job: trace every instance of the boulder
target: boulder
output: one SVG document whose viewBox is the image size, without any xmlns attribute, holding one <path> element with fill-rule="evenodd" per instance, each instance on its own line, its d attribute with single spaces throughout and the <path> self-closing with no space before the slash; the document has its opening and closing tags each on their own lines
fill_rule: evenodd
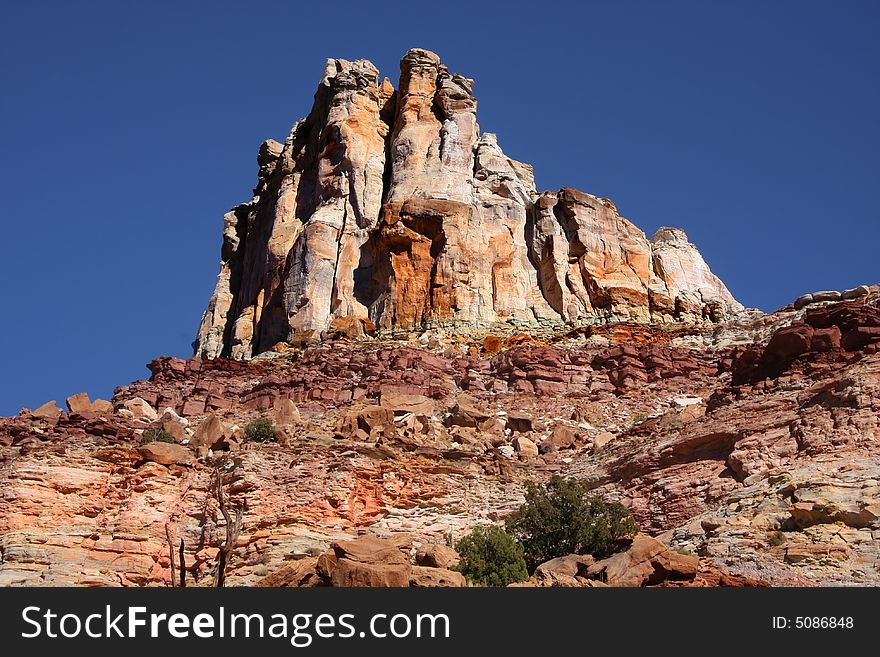
<svg viewBox="0 0 880 657">
<path fill-rule="evenodd" d="M 55 400 L 51 400 L 42 405 L 35 410 L 31 412 L 32 416 L 56 422 L 63 412 L 61 409 L 56 406 Z"/>
<path fill-rule="evenodd" d="M 796 310 L 800 310 L 805 307 L 815 302 L 812 294 L 804 294 L 796 299 L 793 305 Z"/>
<path fill-rule="evenodd" d="M 586 576 L 588 568 L 596 562 L 591 555 L 584 555 L 570 554 L 550 560 L 539 565 L 535 570 L 535 574 L 546 575 L 552 574 L 568 576 Z"/>
<path fill-rule="evenodd" d="M 81 392 L 66 398 L 66 404 L 70 413 L 75 413 L 79 414 L 86 413 L 107 414 L 114 413 L 113 405 L 108 401 L 101 399 L 97 399 L 92 402 L 87 393 Z"/>
<path fill-rule="evenodd" d="M 519 411 L 511 411 L 507 417 L 506 428 L 511 430 L 512 432 L 529 433 L 534 429 L 532 416 L 527 413 Z"/>
<path fill-rule="evenodd" d="M 324 579 L 317 573 L 316 566 L 318 559 L 314 557 L 308 557 L 287 563 L 277 570 L 257 581 L 255 586 L 277 588 L 281 587 L 304 588 L 324 585 Z"/>
<path fill-rule="evenodd" d="M 465 587 L 467 584 L 465 578 L 461 573 L 441 568 L 421 566 L 412 566 L 409 582 L 409 586 L 416 587 Z"/>
<path fill-rule="evenodd" d="M 826 290 L 812 293 L 812 303 L 829 302 L 841 301 L 841 294 L 839 291 L 831 290 Z"/>
<path fill-rule="evenodd" d="M 132 413 L 133 419 L 152 422 L 158 419 L 158 412 L 146 401 L 139 397 L 135 397 L 125 401 L 122 407 Z"/>
<path fill-rule="evenodd" d="M 155 424 L 156 427 L 168 433 L 178 442 L 183 441 L 187 436 L 185 429 L 189 426 L 188 420 L 181 418 L 172 408 L 166 408 Z"/>
<path fill-rule="evenodd" d="M 70 413 L 83 413 L 92 411 L 92 405 L 90 400 L 88 394 L 84 392 L 80 392 L 71 396 L 66 399 L 66 404 Z"/>
<path fill-rule="evenodd" d="M 460 563 L 460 556 L 454 548 L 441 544 L 430 544 L 419 548 L 416 554 L 416 563 L 420 566 L 443 569 L 450 569 L 456 566 Z"/>
<path fill-rule="evenodd" d="M 315 573 L 333 586 L 354 587 L 409 587 L 412 571 L 409 556 L 412 546 L 409 536 L 404 534 L 385 539 L 372 536 L 364 536 L 351 540 L 337 541 L 332 543 L 329 549 L 316 560 Z"/>
<path fill-rule="evenodd" d="M 770 357 L 782 362 L 788 362 L 809 351 L 814 331 L 812 326 L 801 323 L 782 328 L 775 333 L 769 342 L 765 350 L 765 357 Z"/>
<path fill-rule="evenodd" d="M 383 391 L 380 396 L 380 406 L 386 408 L 391 409 L 395 415 L 403 415 L 409 413 L 417 415 L 432 416 L 435 411 L 435 405 L 434 401 L 423 395 L 414 395 Z"/>
<path fill-rule="evenodd" d="M 850 300 L 855 299 L 866 296 L 870 294 L 870 289 L 867 285 L 862 285 L 855 288 L 847 289 L 841 293 L 841 300 Z"/>
<path fill-rule="evenodd" d="M 643 534 L 638 534 L 633 539 L 628 549 L 596 562 L 587 568 L 586 575 L 592 579 L 597 579 L 615 587 L 639 587 L 651 584 L 656 584 L 668 580 L 686 580 L 695 578 L 700 563 L 697 557 L 671 552 L 661 541 Z"/>
<path fill-rule="evenodd" d="M 323 578 L 329 581 L 333 571 L 339 561 L 335 553 L 331 548 L 320 555 L 317 559 L 315 568 L 318 575 Z"/>
<path fill-rule="evenodd" d="M 537 445 L 531 440 L 523 436 L 518 436 L 513 439 L 512 444 L 513 448 L 521 455 L 527 457 L 536 457 L 539 453 Z"/>
<path fill-rule="evenodd" d="M 558 450 L 568 449 L 574 446 L 577 440 L 578 435 L 573 428 L 561 424 L 555 426 L 547 440 L 541 443 L 542 450 L 546 450 L 551 447 Z"/>
<path fill-rule="evenodd" d="M 190 439 L 189 446 L 194 449 L 201 447 L 205 447 L 213 450 L 228 450 L 233 443 L 238 444 L 235 438 L 235 432 L 232 426 L 227 425 L 214 414 L 211 414 L 196 427 L 193 435 Z"/>
<path fill-rule="evenodd" d="M 178 464 L 185 465 L 193 463 L 195 459 L 193 452 L 186 447 L 178 444 L 161 442 L 157 441 L 138 447 L 138 451 L 144 460 L 168 466 L 169 465 Z"/>
<path fill-rule="evenodd" d="M 684 554 L 670 550 L 668 550 L 654 557 L 653 564 L 655 568 L 655 576 L 664 581 L 669 580 L 691 580 L 695 578 L 700 566 L 699 557 Z"/>
<path fill-rule="evenodd" d="M 374 536 L 362 536 L 350 541 L 337 541 L 331 544 L 329 549 L 317 559 L 315 566 L 316 573 L 334 586 L 358 587 L 363 586 L 408 586 L 412 569 L 409 560 L 409 554 L 412 544 L 407 536 L 396 536 L 391 539 L 378 538 Z"/>
<path fill-rule="evenodd" d="M 449 425 L 466 427 L 481 428 L 490 422 L 495 419 L 495 415 L 489 412 L 486 404 L 467 394 L 461 394 L 458 399 L 456 405 L 452 408 L 451 413 L 447 421 Z"/>
<path fill-rule="evenodd" d="M 350 541 L 336 541 L 331 544 L 331 549 L 338 560 L 347 559 L 354 562 L 372 564 L 409 564 L 409 553 L 411 549 L 411 542 L 408 538 L 396 539 L 385 539 L 372 536 L 362 536 Z"/>
<path fill-rule="evenodd" d="M 297 425 L 301 422 L 301 417 L 298 409 L 293 400 L 286 398 L 278 398 L 274 403 L 274 422 L 276 427 L 281 428 Z"/>
<path fill-rule="evenodd" d="M 571 554 L 553 559 L 538 566 L 528 581 L 528 586 L 549 587 L 562 587 L 567 588 L 605 586 L 605 584 L 587 577 L 587 570 L 594 562 L 592 556 Z"/>
<path fill-rule="evenodd" d="M 114 412 L 114 408 L 111 402 L 106 400 L 100 399 L 95 399 L 91 404 L 91 411 L 100 414 L 111 414 Z"/>
<path fill-rule="evenodd" d="M 335 587 L 409 587 L 412 573 L 412 568 L 409 563 L 401 564 L 371 563 L 364 563 L 343 558 L 338 561 L 333 570 L 330 579 L 331 585 Z"/>
<path fill-rule="evenodd" d="M 599 449 L 603 447 L 614 439 L 614 434 L 606 431 L 602 431 L 595 435 L 592 440 L 593 449 Z"/>
<path fill-rule="evenodd" d="M 835 352 L 841 350 L 841 332 L 838 326 L 830 326 L 832 327 L 815 329 L 811 337 L 810 350 L 817 353 L 828 352 Z"/>
<path fill-rule="evenodd" d="M 372 405 L 351 411 L 342 417 L 337 424 L 335 434 L 340 438 L 355 440 L 367 440 L 374 431 L 389 425 L 393 425 L 394 413 L 391 409 L 376 405 Z"/>
</svg>

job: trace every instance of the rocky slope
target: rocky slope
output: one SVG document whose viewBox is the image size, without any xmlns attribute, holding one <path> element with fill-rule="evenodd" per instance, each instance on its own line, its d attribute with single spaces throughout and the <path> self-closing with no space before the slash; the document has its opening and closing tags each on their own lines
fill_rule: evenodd
<svg viewBox="0 0 880 657">
<path fill-rule="evenodd" d="M 229 567 L 228 585 L 331 581 L 315 575 L 313 561 L 333 543 L 366 533 L 424 547 L 462 536 L 473 525 L 501 520 L 520 504 L 523 480 L 541 480 L 555 473 L 583 478 L 606 497 L 623 501 L 633 510 L 643 530 L 674 552 L 698 557 L 684 564 L 691 584 L 880 584 L 880 463 L 877 453 L 880 396 L 880 289 L 860 288 L 841 301 L 814 302 L 710 326 L 655 327 L 638 324 L 599 325 L 541 336 L 490 336 L 479 342 L 460 338 L 357 341 L 346 339 L 268 353 L 250 361 L 161 359 L 151 364 L 153 377 L 118 389 L 111 403 L 75 396 L 64 413 L 52 404 L 0 421 L 0 580 L 1 584 L 161 585 L 170 583 L 168 536 L 185 539 L 188 574 L 196 584 L 208 584 L 226 526 L 213 491 L 214 468 L 220 468 L 231 506 L 243 509 L 243 528 Z M 650 584 L 670 556 L 644 539 L 626 553 Z M 246 441 L 239 427 L 262 415 L 282 429 L 279 442 Z M 535 584 L 586 585 L 589 565 L 564 565 L 561 571 L 532 578 Z M 138 445 L 145 428 L 164 427 L 179 444 Z M 411 565 L 393 564 L 411 575 Z"/>
<path fill-rule="evenodd" d="M 328 60 L 310 115 L 295 124 L 284 144 L 269 139 L 258 150 L 259 177 L 252 200 L 232 209 L 224 218 L 221 271 L 195 341 L 196 356 L 245 359 L 270 349 L 278 342 L 312 341 L 340 332 L 355 338 L 376 331 L 390 336 L 431 327 L 469 334 L 602 321 L 675 322 L 719 321 L 741 308 L 680 229 L 663 228 L 649 241 L 641 230 L 619 215 L 611 201 L 571 189 L 537 193 L 531 166 L 506 157 L 493 134 L 479 132 L 473 80 L 449 72 L 435 53 L 414 48 L 403 57 L 397 90 L 369 61 Z"/>
</svg>

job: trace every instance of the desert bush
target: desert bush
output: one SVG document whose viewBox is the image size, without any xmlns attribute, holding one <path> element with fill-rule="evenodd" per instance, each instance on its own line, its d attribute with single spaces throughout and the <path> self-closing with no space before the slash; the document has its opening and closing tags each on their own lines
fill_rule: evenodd
<svg viewBox="0 0 880 657">
<path fill-rule="evenodd" d="M 459 554 L 461 560 L 457 569 L 473 584 L 479 586 L 505 586 L 511 583 L 525 581 L 528 576 L 522 548 L 503 528 L 496 526 L 476 528 L 457 543 L 455 547 Z"/>
<path fill-rule="evenodd" d="M 526 483 L 525 502 L 514 516 L 508 519 L 506 526 L 509 534 L 521 543 L 529 573 L 546 560 L 570 554 L 591 554 L 598 560 L 609 556 L 617 550 L 622 539 L 632 536 L 638 532 L 639 526 L 626 507 L 618 503 L 609 503 L 591 494 L 584 484 L 576 480 L 553 476 L 543 487 L 530 482 Z"/>
<path fill-rule="evenodd" d="M 265 442 L 273 440 L 277 437 L 274 426 L 271 420 L 267 418 L 260 418 L 252 421 L 245 427 L 245 435 L 248 440 L 256 442 Z"/>
<path fill-rule="evenodd" d="M 176 443 L 176 441 L 172 435 L 165 430 L 149 428 L 144 431 L 139 444 L 142 446 L 154 442 Z"/>
</svg>

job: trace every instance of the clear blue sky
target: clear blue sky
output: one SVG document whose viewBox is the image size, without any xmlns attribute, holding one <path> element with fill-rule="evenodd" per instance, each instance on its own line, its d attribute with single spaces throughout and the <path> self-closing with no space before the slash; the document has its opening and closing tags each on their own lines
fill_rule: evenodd
<svg viewBox="0 0 880 657">
<path fill-rule="evenodd" d="M 108 398 L 114 386 L 148 375 L 144 364 L 160 354 L 186 356 L 217 273 L 223 212 L 248 198 L 255 180 L 257 147 L 264 138 L 283 139 L 292 123 L 307 112 L 326 57 L 369 58 L 396 83 L 400 56 L 415 45 L 437 51 L 453 71 L 475 78 L 482 130 L 496 132 L 508 155 L 534 164 L 540 189 L 570 186 L 614 199 L 621 211 L 650 234 L 661 225 L 682 226 L 737 297 L 747 305 L 773 310 L 804 292 L 878 281 L 880 126 L 880 2 L 456 2 L 96 2 L 5 2 L 0 14 L 0 188 L 3 220 L 0 265 L 0 415 L 82 390 Z"/>
</svg>

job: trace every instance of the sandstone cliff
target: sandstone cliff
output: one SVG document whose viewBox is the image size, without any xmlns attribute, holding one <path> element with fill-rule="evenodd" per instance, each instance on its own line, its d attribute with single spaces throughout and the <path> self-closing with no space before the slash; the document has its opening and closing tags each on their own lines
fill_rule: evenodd
<svg viewBox="0 0 880 657">
<path fill-rule="evenodd" d="M 506 157 L 493 134 L 479 132 L 472 80 L 449 72 L 435 53 L 414 48 L 402 58 L 398 90 L 369 61 L 328 60 L 310 115 L 295 124 L 285 142 L 265 141 L 258 152 L 259 175 L 253 198 L 225 215 L 220 274 L 194 344 L 196 356 L 245 359 L 270 349 L 276 344 L 318 340 L 329 331 L 355 337 L 378 330 L 386 334 L 433 327 L 459 332 L 609 321 L 668 322 L 718 321 L 741 308 L 681 230 L 663 228 L 650 242 L 641 230 L 619 215 L 612 202 L 571 189 L 537 193 L 531 166 Z"/>
</svg>

